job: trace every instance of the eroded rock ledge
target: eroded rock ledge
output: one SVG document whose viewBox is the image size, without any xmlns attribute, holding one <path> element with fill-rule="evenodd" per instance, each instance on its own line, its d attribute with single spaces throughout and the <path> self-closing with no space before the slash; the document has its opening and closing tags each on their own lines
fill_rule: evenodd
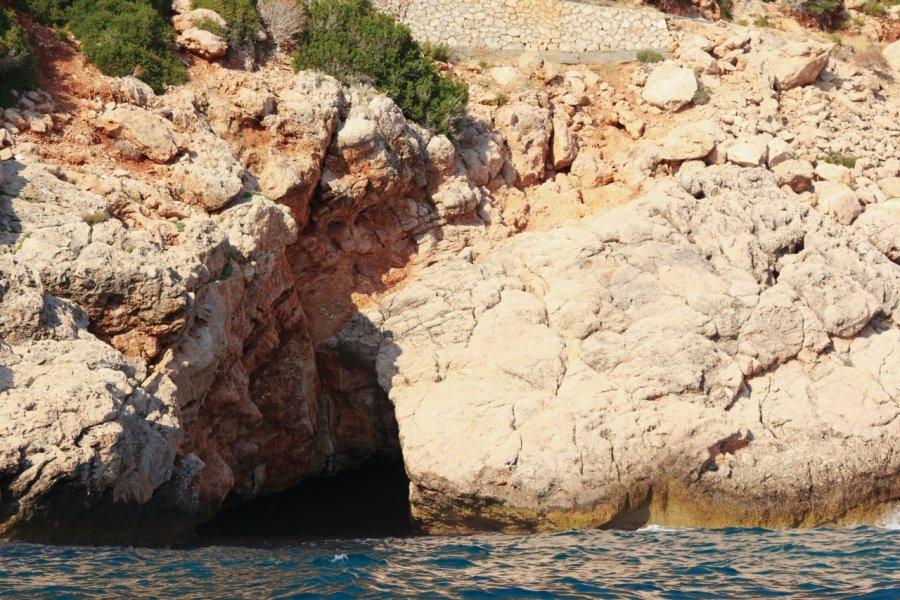
<svg viewBox="0 0 900 600">
<path fill-rule="evenodd" d="M 728 167 L 684 175 L 635 202 L 597 218 L 544 233 L 520 234 L 477 262 L 457 261 L 430 267 L 367 316 L 386 336 L 378 356 L 379 380 L 396 406 L 403 454 L 411 481 L 414 519 L 427 531 L 546 531 L 574 527 L 633 526 L 648 522 L 680 526 L 803 526 L 871 520 L 900 495 L 900 458 L 895 447 L 900 428 L 900 379 L 892 365 L 900 354 L 900 270 L 870 240 L 866 223 L 852 228 L 833 224 L 815 210 L 787 199 L 767 172 Z"/>
</svg>

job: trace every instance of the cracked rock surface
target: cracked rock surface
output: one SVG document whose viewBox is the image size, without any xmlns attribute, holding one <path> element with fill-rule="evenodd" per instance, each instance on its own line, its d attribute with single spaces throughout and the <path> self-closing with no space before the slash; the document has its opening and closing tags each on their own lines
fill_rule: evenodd
<svg viewBox="0 0 900 600">
<path fill-rule="evenodd" d="M 475 263 L 465 260 L 432 265 L 366 315 L 385 335 L 377 360 L 378 380 L 395 404 L 415 521 L 428 532 L 557 530 L 578 526 L 635 526 L 648 522 L 685 526 L 807 526 L 865 519 L 900 497 L 900 461 L 895 442 L 900 431 L 896 361 L 900 353 L 900 268 L 887 257 L 873 230 L 836 224 L 809 206 L 789 200 L 766 171 L 723 166 L 668 180 L 640 201 L 550 232 L 524 233 L 501 244 Z"/>
</svg>

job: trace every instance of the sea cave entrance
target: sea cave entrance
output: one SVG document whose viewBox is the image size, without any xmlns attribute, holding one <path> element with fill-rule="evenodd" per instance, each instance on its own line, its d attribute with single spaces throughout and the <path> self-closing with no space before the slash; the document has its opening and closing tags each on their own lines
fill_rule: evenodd
<svg viewBox="0 0 900 600">
<path fill-rule="evenodd" d="M 196 535 L 209 541 L 231 538 L 276 538 L 389 537 L 409 535 L 412 531 L 410 518 L 409 483 L 401 457 L 394 460 L 342 472 L 331 476 L 309 477 L 294 487 L 282 492 L 261 497 L 220 511 L 215 518 L 197 528 Z"/>
</svg>

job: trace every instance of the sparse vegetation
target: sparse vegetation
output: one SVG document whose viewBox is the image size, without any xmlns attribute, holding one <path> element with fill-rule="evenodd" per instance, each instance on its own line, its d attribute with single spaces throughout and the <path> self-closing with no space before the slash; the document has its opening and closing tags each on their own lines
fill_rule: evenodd
<svg viewBox="0 0 900 600">
<path fill-rule="evenodd" d="M 206 8 L 214 11 L 224 18 L 228 25 L 228 32 L 227 39 L 232 46 L 250 45 L 254 43 L 257 32 L 262 31 L 263 27 L 255 8 L 253 0 L 193 0 L 192 7 L 197 8 Z"/>
<path fill-rule="evenodd" d="M 732 21 L 733 17 L 733 0 L 715 0 L 718 6 L 720 11 L 721 18 L 726 21 Z"/>
<path fill-rule="evenodd" d="M 507 104 L 508 102 L 508 97 L 503 92 L 499 92 L 496 96 L 497 106 L 501 107 Z"/>
<path fill-rule="evenodd" d="M 873 17 L 882 18 L 887 15 L 887 10 L 884 4 L 878 0 L 870 0 L 862 6 L 862 12 L 867 15 Z"/>
<path fill-rule="evenodd" d="M 422 50 L 426 56 L 435 61 L 442 62 L 447 62 L 450 57 L 450 47 L 445 43 L 438 43 L 424 42 L 422 45 Z"/>
<path fill-rule="evenodd" d="M 768 28 L 772 26 L 767 16 L 760 16 L 753 21 L 753 25 L 760 28 Z"/>
<path fill-rule="evenodd" d="M 834 29 L 840 21 L 841 17 L 844 13 L 844 9 L 843 0 L 787 0 L 787 5 L 795 12 L 807 15 L 815 19 L 819 26 L 828 29 Z"/>
<path fill-rule="evenodd" d="M 464 112 L 468 97 L 468 89 L 465 83 L 441 74 L 415 41 L 407 27 L 397 24 L 393 18 L 376 11 L 368 0 L 311 0 L 309 7 L 309 27 L 294 55 L 294 70 L 312 69 L 325 72 L 347 83 L 358 81 L 370 82 L 380 92 L 392 98 L 408 118 L 443 134 L 452 134 Z"/>
<path fill-rule="evenodd" d="M 202 30 L 208 31 L 213 34 L 223 38 L 227 37 L 227 29 L 221 26 L 219 22 L 209 18 L 202 18 L 193 22 L 193 27 Z"/>
<path fill-rule="evenodd" d="M 842 166 L 851 169 L 855 167 L 858 159 L 856 157 L 832 151 L 818 157 L 819 161 Z"/>
<path fill-rule="evenodd" d="M 638 51 L 636 57 L 639 62 L 643 64 L 653 63 L 660 62 L 664 60 L 664 58 L 662 54 L 656 50 L 650 49 L 643 49 Z"/>
<path fill-rule="evenodd" d="M 711 94 L 710 89 L 702 86 L 697 89 L 697 90 L 694 94 L 691 102 L 695 105 L 702 105 L 707 104 L 711 98 Z"/>
<path fill-rule="evenodd" d="M 108 213 L 104 211 L 96 211 L 82 215 L 82 221 L 87 224 L 91 227 L 98 224 L 106 221 L 109 217 Z"/>
<path fill-rule="evenodd" d="M 305 6 L 298 0 L 258 0 L 257 11 L 262 22 L 276 44 L 283 50 L 289 50 L 293 49 L 299 36 L 306 30 L 308 21 Z"/>
<path fill-rule="evenodd" d="M 177 230 L 179 233 L 184 232 L 186 228 L 186 224 L 184 222 L 180 221 L 175 221 L 175 225 Z"/>
<path fill-rule="evenodd" d="M 832 33 L 828 36 L 830 41 L 838 47 L 842 47 L 843 45 L 843 39 L 837 34 Z"/>
<path fill-rule="evenodd" d="M 13 11 L 0 9 L 0 107 L 12 105 L 15 101 L 12 91 L 20 92 L 33 88 L 35 81 L 35 69 L 32 49 L 26 32 L 14 19 Z"/>
<path fill-rule="evenodd" d="M 850 61 L 859 66 L 867 69 L 884 73 L 892 72 L 890 66 L 884 57 L 880 48 L 874 45 L 870 45 L 865 48 L 856 50 L 848 57 Z"/>
</svg>

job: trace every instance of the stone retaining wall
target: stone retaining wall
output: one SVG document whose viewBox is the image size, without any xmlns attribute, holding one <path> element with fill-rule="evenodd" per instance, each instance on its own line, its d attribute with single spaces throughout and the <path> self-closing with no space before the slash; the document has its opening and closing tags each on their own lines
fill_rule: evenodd
<svg viewBox="0 0 900 600">
<path fill-rule="evenodd" d="M 409 26 L 418 40 L 445 43 L 453 47 L 463 47 L 510 50 L 520 49 L 567 52 L 634 50 L 645 48 L 665 49 L 671 41 L 663 14 L 651 9 L 604 6 L 568 0 L 374 0 L 373 4 L 383 11 L 393 14 Z"/>
</svg>

